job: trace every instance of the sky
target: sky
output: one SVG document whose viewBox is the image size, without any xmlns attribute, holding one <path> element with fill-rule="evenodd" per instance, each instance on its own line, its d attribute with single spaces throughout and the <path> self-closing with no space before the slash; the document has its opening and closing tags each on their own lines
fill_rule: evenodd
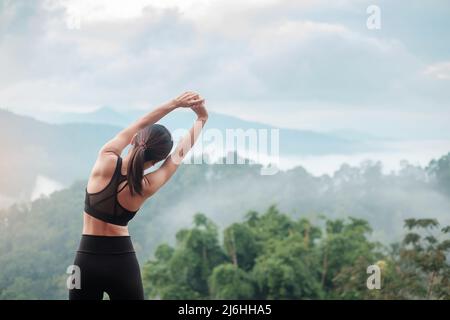
<svg viewBox="0 0 450 320">
<path fill-rule="evenodd" d="M 436 1 L 290 0 L 152 0 L 121 1 L 117 0 L 44 0 L 40 1 L 0 0 L 0 107 L 24 114 L 57 111 L 89 111 L 106 105 L 120 110 L 135 109 L 147 110 L 187 90 L 196 90 L 206 98 L 210 110 L 277 126 L 319 131 L 352 130 L 382 136 L 417 139 L 450 139 L 450 1 Z M 369 29 L 367 8 L 375 4 L 380 10 L 380 29 Z"/>
</svg>

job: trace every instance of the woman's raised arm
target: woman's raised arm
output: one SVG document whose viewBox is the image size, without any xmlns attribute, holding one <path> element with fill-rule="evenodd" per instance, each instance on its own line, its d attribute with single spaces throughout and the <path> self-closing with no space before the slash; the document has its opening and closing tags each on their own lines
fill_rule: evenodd
<svg viewBox="0 0 450 320">
<path fill-rule="evenodd" d="M 203 101 L 196 92 L 185 92 L 176 98 L 156 108 L 147 114 L 143 116 L 126 128 L 120 131 L 114 138 L 110 140 L 100 149 L 99 154 L 106 153 L 112 153 L 120 155 L 125 148 L 130 144 L 133 137 L 137 132 L 147 126 L 155 123 L 175 109 L 179 107 L 190 107 L 200 103 Z"/>
<path fill-rule="evenodd" d="M 190 108 L 197 114 L 197 118 L 189 132 L 182 138 L 173 152 L 163 163 L 159 169 L 145 175 L 144 193 L 147 198 L 156 192 L 156 191 L 168 181 L 177 169 L 198 138 L 208 118 L 208 114 L 203 102 L 203 101 Z"/>
</svg>

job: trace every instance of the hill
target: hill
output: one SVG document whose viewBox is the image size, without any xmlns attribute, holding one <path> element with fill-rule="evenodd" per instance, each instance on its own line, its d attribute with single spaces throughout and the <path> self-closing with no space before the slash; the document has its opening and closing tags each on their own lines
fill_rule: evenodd
<svg viewBox="0 0 450 320">
<path fill-rule="evenodd" d="M 110 108 L 102 108 L 94 112 L 85 114 L 69 113 L 57 113 L 48 116 L 47 121 L 54 121 L 52 123 L 0 109 L 0 149 L 5 151 L 0 162 L 0 171 L 2 175 L 0 181 L 0 208 L 8 205 L 15 201 L 29 200 L 32 194 L 39 193 L 37 182 L 39 176 L 55 181 L 55 185 L 68 186 L 77 179 L 86 179 L 96 158 L 98 149 L 122 128 L 138 118 L 143 113 L 131 110 L 129 114 L 122 114 Z M 337 153 L 349 153 L 371 148 L 361 141 L 352 141 L 336 136 L 308 131 L 285 129 L 281 128 L 280 133 L 280 156 Z M 264 129 L 271 130 L 271 126 L 258 123 L 245 121 L 234 117 L 213 113 L 206 127 L 220 130 L 225 138 L 227 129 Z M 184 110 L 171 114 L 161 122 L 173 130 L 190 126 L 194 119 L 194 115 Z"/>
<path fill-rule="evenodd" d="M 443 224 L 449 224 L 450 192 L 447 170 L 434 170 L 439 176 L 434 176 L 424 169 L 408 165 L 398 174 L 382 174 L 380 165 L 376 163 L 366 163 L 359 167 L 344 166 L 332 176 L 314 177 L 300 167 L 271 176 L 259 175 L 260 166 L 235 165 L 231 166 L 217 165 L 183 165 L 167 185 L 146 202 L 130 225 L 130 231 L 141 263 L 149 259 L 158 245 L 163 242 L 173 243 L 176 230 L 190 226 L 194 215 L 199 212 L 214 220 L 220 228 L 242 220 L 248 210 L 265 211 L 272 203 L 294 219 L 305 218 L 316 224 L 322 215 L 332 219 L 351 216 L 367 220 L 373 228 L 372 239 L 385 243 L 399 239 L 405 218 L 436 218 Z M 65 298 L 64 280 L 66 267 L 72 263 L 73 255 L 80 237 L 85 180 L 79 180 L 70 187 L 29 203 L 17 204 L 0 212 L 0 298 Z M 432 167 L 447 168 L 449 156 L 441 158 L 438 167 L 435 162 Z"/>
</svg>

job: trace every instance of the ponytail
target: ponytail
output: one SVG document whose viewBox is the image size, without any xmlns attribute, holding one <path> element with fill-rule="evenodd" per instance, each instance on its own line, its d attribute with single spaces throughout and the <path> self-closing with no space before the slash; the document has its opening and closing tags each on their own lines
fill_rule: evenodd
<svg viewBox="0 0 450 320">
<path fill-rule="evenodd" d="M 127 181 L 129 186 L 130 192 L 132 196 L 136 193 L 142 196 L 142 181 L 144 169 L 144 164 L 145 160 L 144 158 L 145 148 L 140 145 L 133 149 L 127 170 Z"/>
<path fill-rule="evenodd" d="M 130 192 L 132 196 L 136 193 L 142 196 L 142 182 L 144 171 L 144 165 L 146 161 L 158 162 L 166 158 L 170 152 L 173 146 L 173 143 L 170 132 L 163 126 L 159 124 L 153 124 L 139 131 L 133 142 L 133 148 L 127 170 L 127 181 L 129 186 Z"/>
</svg>

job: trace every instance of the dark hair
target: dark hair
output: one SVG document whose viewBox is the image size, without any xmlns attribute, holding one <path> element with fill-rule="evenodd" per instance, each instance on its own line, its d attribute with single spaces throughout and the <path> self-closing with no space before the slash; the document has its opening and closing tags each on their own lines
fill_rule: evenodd
<svg viewBox="0 0 450 320">
<path fill-rule="evenodd" d="M 173 142 L 171 134 L 167 128 L 159 124 L 153 124 L 142 129 L 137 133 L 132 143 L 134 147 L 128 164 L 127 173 L 127 179 L 131 195 L 135 193 L 142 195 L 142 181 L 144 170 L 144 163 L 148 161 L 155 161 L 155 163 L 165 159 L 169 154 L 173 146 Z"/>
</svg>

